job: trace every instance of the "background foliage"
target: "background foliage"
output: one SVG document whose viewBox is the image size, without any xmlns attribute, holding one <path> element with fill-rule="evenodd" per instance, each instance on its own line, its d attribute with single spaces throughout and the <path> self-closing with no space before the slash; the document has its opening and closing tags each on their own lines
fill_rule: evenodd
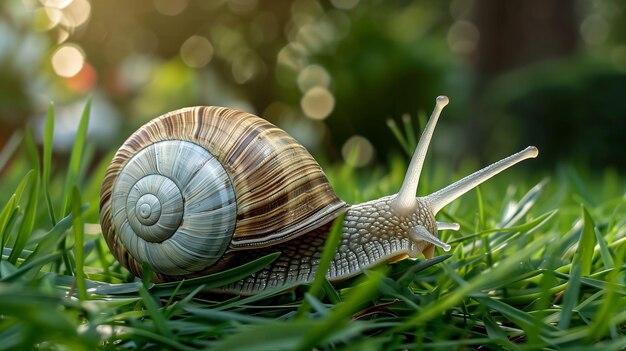
<svg viewBox="0 0 626 351">
<path fill-rule="evenodd" d="M 434 153 L 455 162 L 477 155 L 486 162 L 527 144 L 537 144 L 543 152 L 538 164 L 549 167 L 567 158 L 596 167 L 624 168 L 620 153 L 626 120 L 619 98 L 623 95 L 626 70 L 626 9 L 620 1 L 568 0 L 530 1 L 464 0 L 430 1 L 334 0 L 330 1 L 184 0 L 93 1 L 87 0 L 5 0 L 0 5 L 0 138 L 4 143 L 12 132 L 27 123 L 35 124 L 39 141 L 47 103 L 55 100 L 60 123 L 55 131 L 57 152 L 67 152 L 86 93 L 93 95 L 93 116 L 89 133 L 103 152 L 119 145 L 131 131 L 157 115 L 185 106 L 205 104 L 237 107 L 261 115 L 290 132 L 314 153 L 335 161 L 345 158 L 352 144 L 373 152 L 361 156 L 363 164 L 387 160 L 391 152 L 398 151 L 389 132 L 379 132 L 387 119 L 431 110 L 435 95 L 446 94 L 452 99 Z M 447 140 L 460 140 L 453 147 Z"/>
</svg>

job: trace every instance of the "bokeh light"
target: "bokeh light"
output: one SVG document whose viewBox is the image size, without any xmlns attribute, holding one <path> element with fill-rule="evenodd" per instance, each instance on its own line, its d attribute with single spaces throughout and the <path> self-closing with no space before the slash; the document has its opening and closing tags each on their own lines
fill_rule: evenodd
<svg viewBox="0 0 626 351">
<path fill-rule="evenodd" d="M 609 24 L 601 15 L 597 14 L 593 14 L 585 18 L 580 27 L 580 32 L 583 40 L 588 44 L 593 45 L 597 45 L 603 43 L 608 37 L 610 30 Z"/>
<path fill-rule="evenodd" d="M 457 54 L 464 55 L 471 54 L 476 48 L 480 35 L 478 30 L 474 24 L 468 21 L 462 20 L 455 22 L 449 29 L 447 38 L 451 50 Z"/>
<path fill-rule="evenodd" d="M 51 60 L 53 69 L 57 75 L 67 78 L 74 76 L 80 72 L 85 62 L 85 58 L 83 53 L 78 46 L 71 44 L 67 44 L 58 48 L 53 55 Z"/>
<path fill-rule="evenodd" d="M 209 40 L 205 37 L 197 35 L 193 35 L 186 40 L 182 45 L 180 49 L 180 54 L 183 61 L 187 66 L 194 68 L 201 68 L 207 65 L 213 57 L 214 49 Z"/>
<path fill-rule="evenodd" d="M 329 74 L 325 68 L 317 64 L 313 64 L 308 66 L 299 73 L 297 78 L 297 82 L 299 87 L 302 92 L 305 92 L 309 90 L 314 87 L 319 87 L 328 88 L 331 82 L 331 78 Z"/>
<path fill-rule="evenodd" d="M 75 28 L 81 26 L 86 23 L 90 16 L 91 12 L 91 6 L 88 0 L 72 0 L 66 7 L 62 8 L 62 16 L 61 23 L 65 26 L 69 28 Z"/>
<path fill-rule="evenodd" d="M 155 8 L 159 13 L 170 16 L 175 16 L 181 13 L 188 5 L 188 0 L 154 0 L 154 4 Z"/>
<path fill-rule="evenodd" d="M 42 7 L 35 10 L 34 19 L 34 25 L 36 30 L 41 31 L 47 31 L 53 28 L 59 24 L 62 18 L 62 12 L 60 9 L 52 7 Z"/>
<path fill-rule="evenodd" d="M 355 167 L 362 167 L 372 162 L 375 155 L 374 148 L 370 141 L 366 138 L 359 135 L 354 135 L 347 140 L 343 145 L 341 151 L 344 161 L 349 164 Z"/>
<path fill-rule="evenodd" d="M 301 100 L 301 107 L 306 116 L 317 120 L 321 120 L 327 118 L 333 110 L 335 105 L 335 99 L 328 89 L 318 86 L 310 89 L 304 94 Z"/>
</svg>

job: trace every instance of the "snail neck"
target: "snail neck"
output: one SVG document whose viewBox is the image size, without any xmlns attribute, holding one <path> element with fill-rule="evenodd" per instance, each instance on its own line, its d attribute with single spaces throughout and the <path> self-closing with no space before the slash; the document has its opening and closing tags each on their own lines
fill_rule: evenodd
<svg viewBox="0 0 626 351">
<path fill-rule="evenodd" d="M 420 256 L 425 249 L 429 248 L 436 238 L 437 228 L 434 216 L 425 204 L 416 198 L 415 206 L 412 211 L 396 211 L 394 204 L 395 196 L 388 196 L 379 199 L 352 206 L 345 215 L 341 240 L 327 274 L 328 279 L 332 281 L 344 279 L 359 274 L 363 269 L 372 267 L 384 262 L 408 256 L 415 258 Z M 415 228 L 423 228 L 424 234 L 414 234 Z M 419 235 L 430 235 L 430 240 Z"/>
</svg>

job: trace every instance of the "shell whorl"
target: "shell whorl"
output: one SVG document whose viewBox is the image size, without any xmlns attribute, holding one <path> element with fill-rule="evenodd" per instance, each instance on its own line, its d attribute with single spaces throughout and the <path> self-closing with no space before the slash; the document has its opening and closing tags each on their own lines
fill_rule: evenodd
<svg viewBox="0 0 626 351">
<path fill-rule="evenodd" d="M 126 163 L 113 186 L 111 208 L 114 229 L 118 234 L 121 241 L 132 256 L 151 265 L 155 271 L 170 275 L 188 275 L 203 269 L 220 258 L 230 243 L 236 220 L 236 206 L 233 185 L 224 169 L 214 156 L 199 145 L 187 141 L 169 140 L 155 143 L 141 150 Z"/>
<path fill-rule="evenodd" d="M 318 164 L 306 150 L 285 132 L 266 121 L 251 114 L 220 107 L 194 107 L 174 111 L 157 118 L 142 127 L 128 139 L 116 154 L 104 178 L 101 200 L 101 223 L 107 243 L 118 260 L 135 274 L 141 275 L 143 262 L 148 262 L 155 272 L 154 280 L 161 281 L 203 274 L 226 251 L 241 250 L 280 243 L 300 235 L 331 221 L 347 209 L 347 205 L 336 196 Z"/>
</svg>

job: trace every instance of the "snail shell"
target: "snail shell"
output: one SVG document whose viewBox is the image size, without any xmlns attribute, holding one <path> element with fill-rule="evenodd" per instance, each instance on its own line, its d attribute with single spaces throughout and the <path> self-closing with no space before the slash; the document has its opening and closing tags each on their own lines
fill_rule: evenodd
<svg viewBox="0 0 626 351">
<path fill-rule="evenodd" d="M 203 274 L 227 252 L 277 244 L 298 236 L 332 221 L 347 209 L 347 205 L 336 196 L 319 165 L 305 149 L 286 133 L 265 120 L 247 113 L 221 107 L 193 107 L 167 113 L 146 124 L 131 136 L 118 151 L 106 173 L 101 191 L 101 222 L 104 236 L 115 257 L 136 275 L 142 275 L 142 262 L 150 263 L 154 271 L 156 281 L 172 280 Z"/>
</svg>

